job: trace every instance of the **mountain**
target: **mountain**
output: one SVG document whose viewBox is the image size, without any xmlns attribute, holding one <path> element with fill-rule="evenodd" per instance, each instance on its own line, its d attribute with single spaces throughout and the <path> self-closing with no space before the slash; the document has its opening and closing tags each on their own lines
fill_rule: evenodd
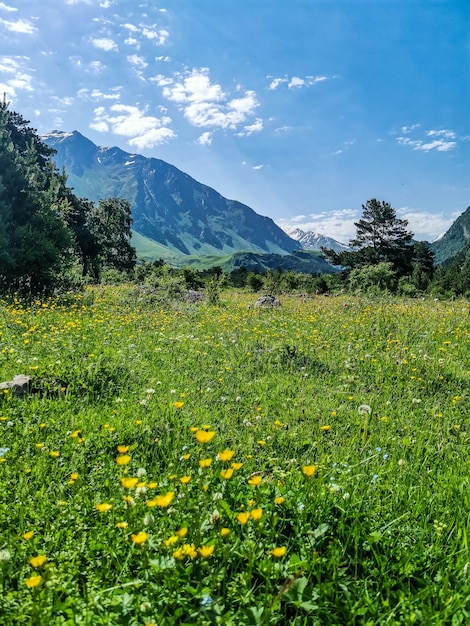
<svg viewBox="0 0 470 626">
<path fill-rule="evenodd" d="M 320 251 L 322 247 L 329 249 L 332 249 L 336 252 L 340 252 L 344 250 L 348 250 L 350 248 L 345 244 L 341 243 L 334 239 L 311 231 L 304 231 L 298 228 L 292 227 L 285 227 L 284 230 L 290 237 L 299 242 L 304 250 Z"/>
<path fill-rule="evenodd" d="M 435 254 L 435 262 L 439 264 L 454 256 L 462 250 L 470 240 L 470 207 L 468 207 L 465 212 L 460 215 L 445 233 L 444 235 L 430 244 L 430 248 Z"/>
<path fill-rule="evenodd" d="M 54 159 L 59 169 L 65 168 L 68 176 L 68 183 L 79 197 L 85 197 L 95 202 L 106 197 L 120 197 L 128 200 L 132 206 L 133 228 L 136 233 L 159 244 L 161 251 L 168 250 L 168 254 L 198 255 L 227 255 L 243 250 L 261 253 L 272 253 L 284 255 L 301 248 L 300 244 L 291 238 L 269 218 L 261 216 L 249 207 L 239 202 L 227 199 L 213 189 L 195 180 L 188 175 L 162 160 L 128 153 L 116 147 L 108 148 L 98 146 L 78 132 L 54 131 L 41 137 L 46 144 L 57 151 Z"/>
</svg>

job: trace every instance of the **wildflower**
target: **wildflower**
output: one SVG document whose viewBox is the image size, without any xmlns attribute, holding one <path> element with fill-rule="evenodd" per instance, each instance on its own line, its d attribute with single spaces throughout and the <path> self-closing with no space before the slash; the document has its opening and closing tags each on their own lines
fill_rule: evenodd
<svg viewBox="0 0 470 626">
<path fill-rule="evenodd" d="M 42 576 L 40 575 L 35 575 L 37 576 L 32 576 L 27 579 L 26 579 L 25 583 L 28 588 L 32 588 L 36 587 L 40 584 L 42 580 Z"/>
<path fill-rule="evenodd" d="M 223 537 L 228 537 L 232 531 L 228 528 L 225 527 L 220 530 L 220 535 Z"/>
<path fill-rule="evenodd" d="M 181 460 L 189 460 L 189 459 L 191 455 L 188 453 L 183 455 L 182 454 Z"/>
<path fill-rule="evenodd" d="M 230 462 L 234 456 L 234 452 L 228 449 L 226 449 L 223 451 L 218 453 L 218 459 L 221 461 L 226 462 Z"/>
<path fill-rule="evenodd" d="M 121 466 L 123 466 L 129 464 L 131 460 L 131 456 L 126 454 L 122 455 L 121 455 L 116 458 L 116 463 Z"/>
<path fill-rule="evenodd" d="M 173 403 L 173 407 L 176 409 L 179 409 L 183 407 L 184 406 L 184 402 L 180 401 L 176 401 Z"/>
<path fill-rule="evenodd" d="M 325 431 L 325 432 L 330 430 L 331 429 L 331 425 L 325 424 L 324 426 L 323 424 L 320 428 L 321 431 Z"/>
<path fill-rule="evenodd" d="M 208 443 L 212 440 L 215 435 L 215 431 L 196 430 L 195 434 L 194 432 L 196 438 L 199 443 L 204 443 L 202 444 Z"/>
<path fill-rule="evenodd" d="M 174 558 L 179 560 L 183 560 L 186 556 L 190 558 L 196 558 L 197 554 L 194 544 L 185 544 L 173 553 Z"/>
<path fill-rule="evenodd" d="M 235 470 L 239 470 L 243 465 L 243 463 L 237 462 L 233 462 L 231 465 L 231 467 Z"/>
<path fill-rule="evenodd" d="M 316 472 L 316 468 L 317 469 L 315 465 L 306 465 L 302 467 L 303 474 L 309 477 L 313 476 Z"/>
<path fill-rule="evenodd" d="M 186 484 L 190 482 L 191 478 L 191 476 L 187 475 L 185 476 L 184 476 L 179 479 L 182 484 Z"/>
<path fill-rule="evenodd" d="M 158 485 L 158 483 L 156 482 L 151 482 L 147 485 L 148 489 L 155 489 Z"/>
<path fill-rule="evenodd" d="M 201 557 L 204 558 L 209 558 L 212 554 L 214 551 L 215 545 L 210 545 L 212 546 L 203 546 L 199 548 L 198 547 L 198 552 Z"/>
<path fill-rule="evenodd" d="M 260 520 L 263 514 L 263 509 L 261 508 L 257 508 L 255 509 L 254 509 L 250 512 L 252 519 L 256 521 Z"/>
<path fill-rule="evenodd" d="M 210 458 L 206 458 L 208 459 L 203 459 L 199 460 L 199 466 L 204 469 L 204 468 L 208 468 L 211 464 L 212 463 L 212 459 Z"/>
<path fill-rule="evenodd" d="M 244 525 L 248 522 L 250 515 L 250 513 L 248 512 L 239 512 L 236 517 L 240 524 Z"/>
<path fill-rule="evenodd" d="M 275 557 L 275 558 L 279 558 L 283 557 L 286 553 L 287 552 L 287 548 L 284 546 L 280 547 L 278 547 L 273 549 L 270 551 L 271 555 Z"/>
<path fill-rule="evenodd" d="M 128 489 L 135 487 L 138 482 L 138 478 L 132 477 L 123 477 L 125 478 L 121 478 L 121 484 L 123 488 Z"/>
<path fill-rule="evenodd" d="M 227 468 L 229 469 L 223 470 L 220 472 L 220 476 L 226 480 L 229 480 L 233 475 L 234 470 L 231 468 Z"/>
<path fill-rule="evenodd" d="M 163 541 L 164 545 L 168 548 L 178 542 L 179 538 L 177 535 L 172 535 L 174 536 L 171 536 L 167 539 Z"/>
<path fill-rule="evenodd" d="M 114 505 L 112 505 L 108 503 L 101 503 L 96 505 L 96 509 L 100 512 L 107 512 L 111 510 L 113 506 Z"/>
<path fill-rule="evenodd" d="M 169 492 L 164 495 L 158 495 L 152 500 L 148 500 L 146 504 L 148 507 L 152 507 L 157 506 L 161 508 L 166 508 L 170 505 L 174 498 L 174 492 Z"/>
<path fill-rule="evenodd" d="M 39 555 L 35 557 L 32 557 L 29 561 L 30 565 L 35 568 L 36 568 L 40 567 L 46 563 L 48 559 L 45 555 Z"/>
<path fill-rule="evenodd" d="M 285 502 L 285 498 L 281 496 L 279 496 L 275 498 L 274 502 L 279 505 L 281 505 Z"/>
<path fill-rule="evenodd" d="M 369 415 L 370 414 L 372 409 L 371 408 L 369 405 L 363 404 L 358 407 L 358 411 L 360 414 L 367 415 L 365 414 Z"/>
<path fill-rule="evenodd" d="M 0 549 L 0 562 L 10 560 L 11 556 L 11 555 L 10 551 L 6 549 L 2 549 L 1 551 Z"/>
<path fill-rule="evenodd" d="M 258 445 L 262 446 L 266 445 L 266 441 L 262 440 L 259 440 L 257 441 Z"/>
<path fill-rule="evenodd" d="M 49 455 L 54 458 L 56 458 L 60 456 L 60 452 L 58 451 L 50 451 Z"/>
<path fill-rule="evenodd" d="M 181 528 L 174 533 L 177 535 L 177 536 L 182 538 L 186 536 L 188 532 L 188 531 L 187 527 L 183 527 Z"/>
<path fill-rule="evenodd" d="M 34 531 L 29 531 L 25 533 L 22 536 L 24 540 L 28 540 L 32 538 L 34 535 Z"/>
<path fill-rule="evenodd" d="M 141 531 L 136 534 L 131 534 L 131 539 L 133 543 L 138 544 L 138 545 L 143 544 L 147 541 L 148 537 L 147 533 L 143 531 Z"/>
<path fill-rule="evenodd" d="M 128 507 L 132 507 L 135 505 L 135 501 L 134 500 L 130 495 L 126 495 L 123 499 L 126 503 Z"/>
<path fill-rule="evenodd" d="M 253 486 L 257 486 L 261 483 L 262 479 L 263 478 L 259 475 L 254 475 L 248 480 L 248 484 L 252 485 Z"/>
<path fill-rule="evenodd" d="M 124 521 L 123 521 L 116 523 L 116 527 L 122 529 L 127 528 L 128 526 L 128 522 Z"/>
<path fill-rule="evenodd" d="M 129 450 L 129 446 L 123 445 L 118 445 L 117 447 L 117 451 L 121 454 L 126 454 Z"/>
<path fill-rule="evenodd" d="M 75 472 L 71 474 L 70 478 L 74 481 L 78 479 L 79 478 L 79 474 Z"/>
</svg>

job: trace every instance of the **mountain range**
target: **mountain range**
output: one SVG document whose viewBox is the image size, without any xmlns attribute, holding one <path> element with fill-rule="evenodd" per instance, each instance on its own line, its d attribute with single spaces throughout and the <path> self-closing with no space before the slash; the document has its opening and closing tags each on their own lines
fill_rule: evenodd
<svg viewBox="0 0 470 626">
<path fill-rule="evenodd" d="M 344 250 L 348 250 L 349 246 L 338 241 L 333 238 L 329 237 L 310 231 L 304 231 L 298 228 L 292 227 L 283 228 L 289 236 L 299 242 L 304 250 L 313 250 L 318 251 L 322 248 L 332 249 L 336 252 L 340 252 Z"/>
</svg>

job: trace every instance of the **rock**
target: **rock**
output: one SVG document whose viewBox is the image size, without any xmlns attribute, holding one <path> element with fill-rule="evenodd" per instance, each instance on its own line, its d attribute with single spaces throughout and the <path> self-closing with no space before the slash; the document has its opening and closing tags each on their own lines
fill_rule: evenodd
<svg viewBox="0 0 470 626">
<path fill-rule="evenodd" d="M 282 306 L 279 300 L 273 296 L 269 295 L 263 295 L 265 296 L 260 296 L 257 300 L 254 305 L 255 308 L 262 307 L 278 307 Z"/>
<path fill-rule="evenodd" d="M 204 296 L 203 292 L 194 290 L 188 290 L 186 295 L 186 299 L 188 303 L 193 303 L 204 300 Z"/>
<path fill-rule="evenodd" d="M 30 391 L 31 376 L 21 374 L 14 376 L 13 380 L 0 383 L 0 390 L 10 389 L 14 391 L 16 395 L 21 397 Z"/>
</svg>

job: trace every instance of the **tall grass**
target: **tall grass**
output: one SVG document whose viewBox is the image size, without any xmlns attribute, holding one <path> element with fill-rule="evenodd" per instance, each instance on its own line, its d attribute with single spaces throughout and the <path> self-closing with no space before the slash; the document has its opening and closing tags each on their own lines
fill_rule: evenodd
<svg viewBox="0 0 470 626">
<path fill-rule="evenodd" d="M 468 303 L 350 297 L 283 298 L 281 310 L 252 309 L 253 295 L 221 292 L 219 306 L 177 304 L 174 308 L 158 308 L 132 299 L 128 287 L 92 289 L 81 297 L 22 305 L 19 301 L 3 301 L 0 310 L 0 378 L 6 380 L 21 372 L 32 376 L 32 393 L 23 400 L 6 390 L 0 400 L 0 624 L 234 624 L 371 624 L 465 624 L 470 621 L 469 546 L 470 475 L 469 432 L 469 348 Z"/>
</svg>

